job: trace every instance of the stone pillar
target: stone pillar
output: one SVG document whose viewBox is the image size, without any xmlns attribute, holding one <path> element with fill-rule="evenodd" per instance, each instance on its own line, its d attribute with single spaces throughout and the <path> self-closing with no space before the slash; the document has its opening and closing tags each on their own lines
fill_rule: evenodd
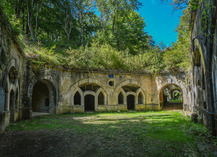
<svg viewBox="0 0 217 157">
<path fill-rule="evenodd" d="M 32 118 L 32 113 L 31 102 L 30 98 L 31 99 L 29 96 L 29 89 L 31 81 L 30 75 L 31 63 L 29 60 L 26 64 L 26 68 L 24 74 L 24 81 L 22 82 L 26 82 L 23 85 L 23 89 L 22 104 L 23 105 L 22 108 L 22 117 L 23 119 L 27 119 Z"/>
</svg>

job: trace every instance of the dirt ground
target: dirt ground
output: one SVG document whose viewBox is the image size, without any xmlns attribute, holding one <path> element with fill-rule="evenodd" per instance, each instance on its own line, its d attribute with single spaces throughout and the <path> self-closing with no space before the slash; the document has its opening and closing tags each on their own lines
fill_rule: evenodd
<svg viewBox="0 0 217 157">
<path fill-rule="evenodd" d="M 0 135 L 0 153 L 2 157 L 9 156 L 13 156 L 22 157 L 24 156 L 39 157 L 53 156 L 51 157 L 68 156 L 90 156 L 92 155 L 90 154 L 95 152 L 91 148 L 87 142 L 87 138 L 92 138 L 87 135 L 86 136 L 84 135 L 80 136 L 77 134 L 73 134 L 73 132 L 65 130 L 52 131 L 46 130 L 39 130 L 37 131 L 11 131 Z M 86 147 L 87 145 L 90 149 L 86 149 L 88 148 Z M 85 151 L 82 150 L 87 150 Z"/>
</svg>

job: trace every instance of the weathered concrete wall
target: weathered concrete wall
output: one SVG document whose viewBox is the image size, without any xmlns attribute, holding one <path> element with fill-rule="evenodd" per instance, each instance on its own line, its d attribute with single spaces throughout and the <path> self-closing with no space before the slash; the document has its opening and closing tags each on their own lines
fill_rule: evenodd
<svg viewBox="0 0 217 157">
<path fill-rule="evenodd" d="M 192 11 L 191 23 L 191 27 L 192 49 L 192 85 L 191 87 L 193 112 L 198 115 L 200 121 L 203 123 L 212 131 L 213 135 L 217 135 L 217 116 L 216 107 L 217 109 L 216 92 L 217 94 L 216 87 L 216 29 L 217 27 L 216 22 L 217 16 L 216 12 L 217 0 L 210 0 L 208 1 L 198 2 L 199 6 L 197 10 Z M 203 23 L 202 13 L 207 15 L 204 15 L 208 18 L 206 20 L 207 24 Z M 214 33 L 214 38 L 212 37 Z"/>
<path fill-rule="evenodd" d="M 148 74 L 135 74 L 111 72 L 78 72 L 70 70 L 64 71 L 60 69 L 53 69 L 48 67 L 44 68 L 37 72 L 37 78 L 33 72 L 32 74 L 33 76 L 29 85 L 28 92 L 28 96 L 30 101 L 29 106 L 30 110 L 32 110 L 31 104 L 33 104 L 32 99 L 32 93 L 35 84 L 39 81 L 47 82 L 48 87 L 51 94 L 50 102 L 55 102 L 54 104 L 49 106 L 52 108 L 52 112 L 50 108 L 50 113 L 62 113 L 85 112 L 85 96 L 89 94 L 94 96 L 95 102 L 94 107 L 96 111 L 110 111 L 127 110 L 127 96 L 132 94 L 135 98 L 135 110 L 159 110 L 163 107 L 160 104 L 160 91 L 169 84 L 175 84 L 181 87 L 183 94 L 184 105 L 189 105 L 189 101 L 188 94 L 185 84 L 185 75 L 181 75 L 177 77 L 170 75 L 152 76 Z M 74 97 L 77 92 L 80 94 L 80 99 L 81 104 L 79 105 L 74 104 Z M 98 96 L 101 92 L 104 96 L 104 105 L 98 105 Z M 118 95 L 122 92 L 124 100 L 122 105 L 118 103 Z M 89 89 L 81 89 L 87 86 L 95 86 L 96 84 L 97 88 L 93 90 Z M 143 103 L 141 105 L 138 100 L 139 94 L 141 94 L 143 100 L 139 100 Z M 112 81 L 112 85 L 110 84 Z"/>
<path fill-rule="evenodd" d="M 24 64 L 23 55 L 21 49 L 18 43 L 13 31 L 2 11 L 1 9 L 0 12 L 0 132 L 5 129 L 5 128 L 9 123 L 10 122 L 14 122 L 22 118 L 21 111 L 22 110 L 21 105 L 22 90 L 23 68 L 23 62 Z"/>
<path fill-rule="evenodd" d="M 176 85 L 180 87 L 182 91 L 183 101 L 183 110 L 186 115 L 190 115 L 192 113 L 193 109 L 191 103 L 191 91 L 189 89 L 190 84 L 189 79 L 187 74 L 180 73 L 175 76 L 173 75 L 168 75 L 156 77 L 157 87 L 159 95 L 159 101 L 163 100 L 162 99 L 160 93 L 160 91 L 164 89 L 167 86 L 171 84 L 172 85 Z M 163 103 L 161 102 L 157 102 L 161 104 Z M 162 109 L 162 106 L 161 107 Z"/>
</svg>

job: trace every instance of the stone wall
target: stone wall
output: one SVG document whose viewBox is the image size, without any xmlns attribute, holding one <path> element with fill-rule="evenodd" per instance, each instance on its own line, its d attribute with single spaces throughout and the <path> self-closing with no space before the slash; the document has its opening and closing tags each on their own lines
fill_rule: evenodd
<svg viewBox="0 0 217 157">
<path fill-rule="evenodd" d="M 24 63 L 23 54 L 18 42 L 16 36 L 14 36 L 15 33 L 13 32 L 11 27 L 8 22 L 1 9 L 0 10 L 0 132 L 5 129 L 5 128 L 10 122 L 14 122 L 22 118 L 21 110 L 22 110 L 21 100 L 22 96 L 23 72 L 23 65 Z"/>
<path fill-rule="evenodd" d="M 216 74 L 216 55 L 217 51 L 216 46 L 217 45 L 216 38 L 216 32 L 217 27 L 216 23 L 217 17 L 216 12 L 217 0 L 209 0 L 202 2 L 203 1 L 198 2 L 199 6 L 197 10 L 192 10 L 191 25 L 190 23 L 191 28 L 192 48 L 192 85 L 191 87 L 193 112 L 198 115 L 200 121 L 206 125 L 212 132 L 213 136 L 217 134 L 217 99 L 216 95 L 217 91 Z M 206 20 L 207 24 L 205 26 L 202 17 L 204 12 L 208 18 Z M 208 12 L 205 11 L 208 10 Z"/>
<path fill-rule="evenodd" d="M 160 92 L 166 85 L 171 84 L 175 84 L 181 87 L 183 94 L 184 105 L 188 105 L 187 91 L 185 85 L 185 75 L 177 77 L 171 75 L 153 76 L 149 74 L 145 74 L 108 72 L 86 72 L 82 71 L 78 72 L 72 70 L 60 69 L 54 69 L 46 67 L 37 73 L 36 77 L 34 73 L 31 73 L 32 77 L 31 82 L 24 84 L 29 86 L 28 91 L 30 114 L 31 114 L 33 108 L 31 104 L 34 104 L 32 97 L 34 97 L 33 93 L 34 87 L 37 82 L 44 82 L 47 86 L 49 90 L 50 96 L 49 102 L 52 103 L 53 101 L 53 105 L 48 105 L 50 106 L 49 113 L 62 113 L 85 112 L 85 95 L 92 95 L 94 98 L 94 111 L 114 111 L 127 110 L 127 98 L 129 95 L 133 95 L 135 99 L 134 102 L 134 110 L 159 110 L 163 107 L 160 104 Z M 103 96 L 103 100 L 104 104 L 99 104 L 98 101 L 100 92 Z M 121 104 L 118 102 L 118 97 L 121 92 L 123 96 L 123 100 Z M 75 96 L 77 93 L 79 96 L 79 105 L 74 102 L 77 101 Z"/>
</svg>

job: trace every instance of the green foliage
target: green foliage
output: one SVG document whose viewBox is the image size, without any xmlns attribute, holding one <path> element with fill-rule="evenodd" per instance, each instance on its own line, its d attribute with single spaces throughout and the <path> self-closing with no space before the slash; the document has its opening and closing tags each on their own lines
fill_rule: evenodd
<svg viewBox="0 0 217 157">
<path fill-rule="evenodd" d="M 190 69 L 191 65 L 190 44 L 191 43 L 190 36 L 189 26 L 190 14 L 190 9 L 188 8 L 183 11 L 183 15 L 180 20 L 180 24 L 178 28 L 177 29 L 178 35 L 178 39 L 177 43 L 173 43 L 172 47 L 167 49 L 163 56 L 166 67 L 165 70 L 171 71 L 171 72 L 175 73 L 181 70 L 186 71 L 187 71 Z"/>
<path fill-rule="evenodd" d="M 157 55 L 155 54 L 160 54 L 156 50 L 152 52 L 148 52 L 141 54 L 137 55 L 133 55 L 129 53 L 129 50 L 122 51 L 118 51 L 114 48 L 108 44 L 101 45 L 95 44 L 90 47 L 82 48 L 74 50 L 75 49 L 68 49 L 66 52 L 68 55 L 63 62 L 67 64 L 69 66 L 73 68 L 85 69 L 106 70 L 110 69 L 122 71 L 126 71 L 130 72 L 132 71 L 145 72 L 146 70 L 150 72 L 154 72 L 161 69 L 156 69 L 156 63 L 160 64 L 159 60 L 160 61 L 162 56 L 161 55 Z"/>
<path fill-rule="evenodd" d="M 183 102 L 181 98 L 177 98 L 179 99 L 172 99 L 169 101 L 167 102 L 172 103 L 182 103 Z"/>
<path fill-rule="evenodd" d="M 172 47 L 166 49 L 163 43 L 156 45 L 151 36 L 145 33 L 145 23 L 143 19 L 136 10 L 142 5 L 136 0 L 122 0 L 118 1 L 102 0 L 75 0 L 77 1 L 65 0 L 57 1 L 45 0 L 33 1 L 3 0 L 0 3 L 13 26 L 20 34 L 19 39 L 24 48 L 26 56 L 36 64 L 66 65 L 72 68 L 94 70 L 107 70 L 109 69 L 128 72 L 143 72 L 158 73 L 166 71 L 171 72 L 176 72 L 188 70 L 190 64 L 189 57 L 190 38 L 187 26 L 188 24 L 189 12 L 182 17 L 180 25 L 177 30 L 179 34 L 178 42 L 174 43 Z"/>
</svg>

